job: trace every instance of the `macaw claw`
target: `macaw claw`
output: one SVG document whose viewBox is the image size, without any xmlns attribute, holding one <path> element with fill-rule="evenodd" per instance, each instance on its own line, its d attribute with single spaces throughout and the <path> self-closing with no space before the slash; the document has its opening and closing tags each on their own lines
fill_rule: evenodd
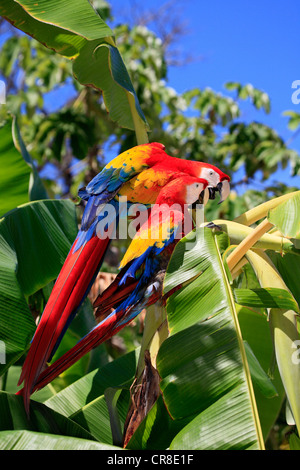
<svg viewBox="0 0 300 470">
<path fill-rule="evenodd" d="M 218 225 L 214 224 L 214 222 L 210 222 L 206 225 L 204 226 L 207 228 L 213 229 L 217 231 L 222 231 L 222 227 L 221 227 Z"/>
</svg>

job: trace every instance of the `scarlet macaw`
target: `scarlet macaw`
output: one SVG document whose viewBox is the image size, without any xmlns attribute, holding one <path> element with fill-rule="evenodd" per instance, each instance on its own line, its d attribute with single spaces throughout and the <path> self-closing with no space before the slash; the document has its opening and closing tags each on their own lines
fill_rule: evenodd
<svg viewBox="0 0 300 470">
<path fill-rule="evenodd" d="M 118 198 L 125 195 L 130 203 L 154 204 L 161 189 L 172 180 L 184 175 L 188 175 L 206 179 L 213 190 L 218 189 L 222 200 L 229 194 L 229 177 L 217 168 L 206 163 L 189 161 L 169 156 L 164 150 L 164 145 L 157 143 L 139 145 L 122 153 L 107 165 L 103 169 L 86 187 L 79 191 L 79 196 L 87 202 L 82 219 L 81 227 L 57 279 L 32 340 L 31 345 L 24 363 L 18 385 L 24 381 L 28 395 L 46 363 L 50 361 L 61 340 L 63 335 L 89 291 L 100 268 L 110 241 L 110 237 L 99 238 L 97 228 L 103 219 L 103 214 L 108 203 L 116 208 L 116 216 L 107 229 L 106 235 L 110 233 L 118 222 Z"/>
<path fill-rule="evenodd" d="M 115 334 L 131 321 L 146 307 L 162 299 L 162 286 L 165 273 L 170 257 L 179 239 L 191 231 L 193 224 L 191 217 L 185 209 L 185 205 L 189 205 L 198 200 L 200 194 L 205 190 L 203 204 L 208 201 L 207 181 L 190 176 L 182 176 L 168 183 L 160 192 L 156 202 L 151 211 L 149 218 L 141 227 L 133 239 L 120 264 L 120 272 L 113 282 L 94 302 L 94 307 L 98 307 L 96 315 L 107 316 L 72 348 L 43 372 L 39 376 L 30 388 L 27 381 L 22 391 L 27 412 L 29 408 L 29 399 L 31 392 L 40 389 L 77 361 L 85 354 Z M 114 308 L 112 314 L 110 308 Z"/>
</svg>

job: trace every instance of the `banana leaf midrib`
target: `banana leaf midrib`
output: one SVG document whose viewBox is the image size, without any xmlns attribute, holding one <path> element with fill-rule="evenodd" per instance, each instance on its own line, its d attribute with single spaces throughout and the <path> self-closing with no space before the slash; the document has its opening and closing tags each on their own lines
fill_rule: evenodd
<svg viewBox="0 0 300 470">
<path fill-rule="evenodd" d="M 230 309 L 233 315 L 233 319 L 237 336 L 238 343 L 241 355 L 245 377 L 248 388 L 250 399 L 252 411 L 256 429 L 257 437 L 260 449 L 264 449 L 264 443 L 257 407 L 250 372 L 245 349 L 242 336 L 237 314 L 232 290 L 229 284 L 228 280 L 224 266 L 216 239 L 216 237 L 214 234 L 213 239 L 215 244 L 216 252 L 219 258 L 219 262 L 222 272 L 225 289 L 227 294 L 228 304 L 230 305 Z"/>
</svg>

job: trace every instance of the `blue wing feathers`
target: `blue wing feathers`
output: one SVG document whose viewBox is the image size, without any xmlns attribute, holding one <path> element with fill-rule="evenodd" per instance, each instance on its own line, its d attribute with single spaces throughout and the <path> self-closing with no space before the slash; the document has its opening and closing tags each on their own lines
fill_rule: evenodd
<svg viewBox="0 0 300 470">
<path fill-rule="evenodd" d="M 77 241 L 76 246 L 74 251 L 77 251 L 82 245 L 90 240 L 94 235 L 99 235 L 105 238 L 104 230 L 108 230 L 109 226 L 117 227 L 119 218 L 119 205 L 117 201 L 113 200 L 110 201 L 110 206 L 108 209 L 107 205 L 102 203 L 101 195 L 99 196 L 93 196 L 88 200 L 82 219 L 82 224 L 76 238 Z M 99 211 L 100 204 L 103 204 L 103 208 Z M 103 222 L 100 226 L 101 221 Z"/>
<path fill-rule="evenodd" d="M 121 286 L 121 285 L 125 284 L 127 279 L 130 277 L 135 278 L 137 273 L 137 271 L 142 265 L 150 254 L 153 249 L 152 245 L 140 256 L 139 257 L 134 259 L 134 260 L 120 281 L 119 285 Z"/>
<path fill-rule="evenodd" d="M 124 163 L 122 168 L 115 168 L 112 166 L 108 168 L 106 167 L 97 175 L 93 178 L 85 188 L 80 189 L 78 194 L 82 199 L 86 200 L 90 197 L 96 195 L 104 194 L 106 195 L 105 199 L 108 200 L 109 194 L 114 192 L 118 190 L 122 185 L 133 177 L 137 173 L 135 168 Z M 114 197 L 115 193 L 111 196 Z"/>
</svg>

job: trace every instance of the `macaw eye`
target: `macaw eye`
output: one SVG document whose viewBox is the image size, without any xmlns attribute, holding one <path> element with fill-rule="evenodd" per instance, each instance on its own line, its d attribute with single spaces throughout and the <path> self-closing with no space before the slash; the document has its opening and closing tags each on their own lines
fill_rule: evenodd
<svg viewBox="0 0 300 470">
<path fill-rule="evenodd" d="M 210 174 L 211 177 L 214 173 L 214 171 L 212 169 L 209 174 Z"/>
<path fill-rule="evenodd" d="M 199 188 L 199 184 L 197 182 L 196 184 L 196 188 Z"/>
</svg>

